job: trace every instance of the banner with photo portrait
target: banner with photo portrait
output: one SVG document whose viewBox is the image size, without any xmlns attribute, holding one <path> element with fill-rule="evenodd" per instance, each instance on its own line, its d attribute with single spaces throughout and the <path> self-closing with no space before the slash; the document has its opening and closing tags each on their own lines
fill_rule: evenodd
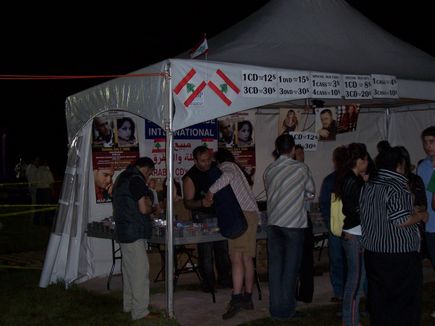
<svg viewBox="0 0 435 326">
<path fill-rule="evenodd" d="M 348 105 L 338 106 L 336 109 L 337 132 L 337 134 L 351 132 L 356 131 L 359 114 L 360 109 L 359 104 L 352 104 Z"/>
<path fill-rule="evenodd" d="M 337 129 L 336 112 L 336 107 L 327 107 L 323 108 L 315 108 L 316 120 L 316 131 L 318 135 L 318 141 L 329 141 L 336 140 Z"/>
<path fill-rule="evenodd" d="M 193 126 L 178 130 L 174 134 L 174 178 L 179 179 L 184 176 L 194 163 L 192 151 L 198 146 L 205 146 L 214 152 L 217 150 L 218 135 L 217 120 L 211 120 Z M 166 134 L 164 130 L 154 123 L 145 119 L 145 155 L 151 158 L 155 163 L 155 170 L 152 178 L 165 178 L 167 174 L 166 167 Z"/>
<path fill-rule="evenodd" d="M 232 152 L 236 160 L 246 171 L 252 178 L 255 173 L 256 166 L 255 149 L 255 111 L 245 111 L 223 117 L 218 119 L 219 129 L 219 140 L 218 144 L 219 148 L 226 148 Z"/>
<path fill-rule="evenodd" d="M 137 136 L 137 118 L 122 112 L 117 111 L 108 113 L 94 118 L 92 125 L 92 158 L 94 187 L 97 204 L 112 202 L 112 193 L 113 183 L 117 175 L 130 164 L 139 158 L 139 144 Z"/>
<path fill-rule="evenodd" d="M 299 109 L 293 108 L 287 109 L 281 108 L 279 113 L 278 130 L 278 135 L 285 133 L 296 132 L 303 131 L 303 126 L 302 117 L 303 109 Z"/>
</svg>

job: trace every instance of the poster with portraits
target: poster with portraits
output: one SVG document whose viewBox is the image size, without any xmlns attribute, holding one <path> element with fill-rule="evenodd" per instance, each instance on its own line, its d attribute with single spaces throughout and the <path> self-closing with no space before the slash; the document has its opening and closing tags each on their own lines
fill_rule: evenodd
<svg viewBox="0 0 435 326">
<path fill-rule="evenodd" d="M 324 108 L 315 108 L 316 121 L 315 126 L 316 124 L 316 131 L 318 135 L 318 141 L 329 141 L 336 140 L 337 129 L 336 112 L 336 107 L 326 107 Z"/>
<path fill-rule="evenodd" d="M 356 131 L 359 113 L 360 108 L 358 104 L 351 104 L 349 105 L 338 106 L 336 110 L 337 132 L 337 134 L 351 132 Z"/>
<path fill-rule="evenodd" d="M 303 119 L 302 117 L 303 109 L 289 108 L 290 109 L 285 108 L 281 108 L 280 113 L 278 125 L 278 133 L 279 135 L 284 133 L 297 132 L 303 131 L 304 126 L 303 125 Z"/>
<path fill-rule="evenodd" d="M 219 148 L 225 148 L 232 152 L 237 162 L 252 176 L 254 175 L 256 167 L 255 150 L 255 112 L 251 111 L 245 111 L 226 116 L 218 119 L 219 131 L 219 140 L 218 144 Z"/>
<path fill-rule="evenodd" d="M 136 118 L 131 117 L 120 111 L 108 113 L 94 118 L 92 124 L 92 159 L 94 186 L 96 198 L 96 203 L 100 204 L 112 202 L 112 193 L 113 183 L 117 175 L 129 165 L 134 162 L 139 158 L 139 144 L 137 138 L 136 126 L 137 126 Z"/>
<path fill-rule="evenodd" d="M 196 125 L 179 130 L 174 133 L 174 139 L 173 143 L 174 147 L 173 155 L 174 161 L 174 175 L 175 179 L 179 179 L 184 176 L 194 163 L 192 151 L 198 146 L 204 145 L 213 152 L 217 150 L 218 135 L 217 120 L 211 120 Z M 166 167 L 166 134 L 164 130 L 154 123 L 145 119 L 145 155 L 151 158 L 155 163 L 155 170 L 152 178 L 165 178 L 167 174 Z"/>
</svg>

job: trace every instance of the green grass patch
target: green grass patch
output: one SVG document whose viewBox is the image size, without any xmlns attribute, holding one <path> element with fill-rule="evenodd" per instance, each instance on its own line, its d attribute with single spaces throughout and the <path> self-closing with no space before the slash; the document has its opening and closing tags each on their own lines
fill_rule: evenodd
<svg viewBox="0 0 435 326">
<path fill-rule="evenodd" d="M 24 214 L 22 215 L 1 217 L 0 222 L 3 226 L 0 230 L 0 255 L 5 254 L 29 251 L 38 251 L 45 250 L 46 246 L 47 246 L 51 229 L 49 226 L 39 225 L 34 225 L 30 214 Z M 1 209 L 0 213 L 9 212 L 14 209 Z"/>
<path fill-rule="evenodd" d="M 0 270 L 0 315 L 0 325 L 140 325 L 178 325 L 176 321 L 164 318 L 164 314 L 162 310 L 162 318 L 149 321 L 131 321 L 130 314 L 122 312 L 122 294 L 119 290 L 109 294 L 98 294 L 76 286 L 66 289 L 63 283 L 54 284 L 43 290 L 37 286 L 40 275 L 40 271 L 18 270 Z"/>
</svg>

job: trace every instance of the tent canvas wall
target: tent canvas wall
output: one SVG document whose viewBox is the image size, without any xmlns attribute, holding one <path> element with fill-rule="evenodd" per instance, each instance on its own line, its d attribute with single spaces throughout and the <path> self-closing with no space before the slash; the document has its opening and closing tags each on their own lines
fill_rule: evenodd
<svg viewBox="0 0 435 326">
<path fill-rule="evenodd" d="M 330 157 L 332 149 L 343 142 L 360 141 L 368 144 L 369 150 L 374 153 L 374 144 L 381 139 L 389 139 L 394 145 L 403 143 L 410 151 L 412 157 L 423 158 L 419 134 L 424 127 L 435 123 L 432 103 L 435 99 L 435 59 L 389 35 L 372 24 L 343 1 L 337 0 L 327 2 L 319 0 L 296 1 L 275 0 L 247 19 L 210 42 L 209 58 L 217 61 L 173 59 L 161 62 L 133 73 L 136 77 L 118 78 L 69 97 L 66 109 L 70 150 L 55 230 L 51 235 L 40 283 L 43 287 L 62 278 L 67 284 L 97 276 L 90 240 L 84 234 L 88 218 L 89 199 L 86 192 L 89 182 L 90 120 L 106 110 L 122 110 L 153 121 L 168 131 L 168 157 L 170 162 L 172 131 L 204 121 L 244 110 L 265 107 L 271 111 L 258 110 L 257 125 L 272 125 L 277 116 L 270 112 L 276 108 L 308 104 L 312 93 L 303 95 L 243 96 L 243 86 L 249 85 L 243 81 L 243 74 L 251 72 L 281 75 L 302 75 L 310 77 L 318 71 L 335 74 L 342 80 L 343 74 L 371 76 L 377 74 L 397 76 L 398 97 L 382 97 L 362 101 L 363 112 L 357 132 L 344 135 L 338 141 L 319 144 L 318 151 L 307 157 L 307 162 L 315 174 L 317 183 L 330 171 Z M 265 132 L 265 137 L 259 137 L 256 149 L 265 148 L 264 152 L 256 154 L 261 167 L 256 175 L 261 178 L 261 171 L 271 159 L 270 153 L 275 135 Z M 210 85 L 210 81 L 223 84 L 222 79 L 227 86 L 229 105 Z M 325 98 L 329 105 L 353 102 L 338 96 Z M 203 86 L 192 99 L 186 85 L 189 81 L 196 87 Z M 257 187 L 261 182 L 257 179 Z"/>
</svg>

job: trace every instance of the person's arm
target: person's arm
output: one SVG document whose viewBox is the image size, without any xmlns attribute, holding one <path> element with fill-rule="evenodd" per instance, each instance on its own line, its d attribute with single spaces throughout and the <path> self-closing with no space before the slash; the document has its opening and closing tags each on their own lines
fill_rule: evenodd
<svg viewBox="0 0 435 326">
<path fill-rule="evenodd" d="M 425 223 L 427 222 L 429 216 L 427 211 L 423 211 L 419 212 L 414 212 L 413 214 L 409 215 L 408 219 L 402 224 L 401 224 L 398 226 L 405 227 L 410 226 L 418 223 L 422 221 Z"/>
<path fill-rule="evenodd" d="M 387 207 L 387 215 L 390 220 L 392 224 L 398 227 L 405 227 L 413 225 L 419 223 L 420 221 L 427 222 L 429 216 L 427 211 L 415 211 L 409 215 L 409 208 L 405 205 L 408 201 L 404 192 L 395 192 L 397 193 L 392 193 L 388 196 Z"/>
<path fill-rule="evenodd" d="M 209 189 L 209 193 L 214 194 L 226 186 L 236 177 L 234 169 L 236 169 L 228 164 L 225 164 L 220 167 L 222 174 L 214 183 Z"/>
<path fill-rule="evenodd" d="M 432 204 L 431 202 L 432 210 L 434 210 L 435 212 L 435 193 L 433 193 L 432 196 Z"/>
<path fill-rule="evenodd" d="M 318 134 L 322 137 L 324 138 L 328 138 L 329 137 L 329 133 L 330 133 L 326 128 L 322 128 L 318 130 Z"/>
<path fill-rule="evenodd" d="M 146 215 L 151 214 L 154 210 L 151 199 L 150 198 L 146 196 L 142 196 L 138 201 L 139 210 L 142 214 Z"/>
<path fill-rule="evenodd" d="M 195 186 L 193 182 L 190 177 L 186 176 L 185 176 L 183 180 L 184 200 L 184 204 L 187 209 L 197 209 L 203 207 L 209 207 L 211 206 L 213 202 L 208 200 L 204 198 L 197 200 L 194 199 L 195 195 Z"/>
<path fill-rule="evenodd" d="M 333 185 L 329 178 L 327 178 L 329 177 L 325 178 L 322 184 L 319 196 L 319 201 L 320 211 L 323 219 L 326 224 L 329 225 L 330 221 L 330 212 L 331 200 L 331 196 Z"/>
<path fill-rule="evenodd" d="M 306 193 L 315 194 L 315 186 L 313 178 L 310 170 L 308 166 L 306 165 L 305 165 L 307 169 L 307 174 L 308 176 L 307 181 L 305 185 L 305 191 Z"/>
</svg>

